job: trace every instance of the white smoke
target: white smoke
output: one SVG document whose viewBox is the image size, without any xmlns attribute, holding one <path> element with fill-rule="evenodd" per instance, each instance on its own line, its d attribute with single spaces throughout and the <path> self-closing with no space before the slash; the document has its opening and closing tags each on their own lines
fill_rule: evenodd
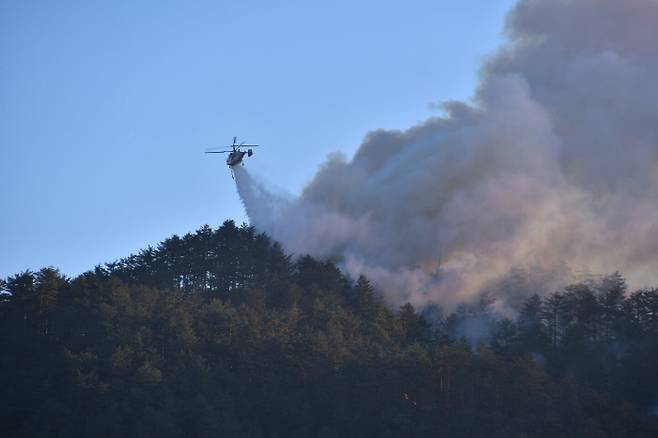
<svg viewBox="0 0 658 438">
<path fill-rule="evenodd" d="M 658 280 L 658 13 L 658 0 L 520 0 L 507 17 L 505 45 L 482 68 L 481 81 L 471 103 L 445 102 L 445 114 L 404 131 L 377 131 L 369 133 L 352 160 L 332 155 L 297 199 L 290 199 L 272 194 L 243 169 L 236 169 L 237 187 L 253 225 L 283 243 L 291 253 L 338 258 L 342 268 L 353 277 L 363 273 L 376 283 L 393 306 L 408 301 L 417 306 L 434 303 L 450 306 L 487 289 L 514 289 L 499 287 L 514 277 L 524 277 L 516 286 L 540 293 L 572 279 L 577 271 L 604 273 L 621 270 L 633 286 L 645 286 Z"/>
</svg>

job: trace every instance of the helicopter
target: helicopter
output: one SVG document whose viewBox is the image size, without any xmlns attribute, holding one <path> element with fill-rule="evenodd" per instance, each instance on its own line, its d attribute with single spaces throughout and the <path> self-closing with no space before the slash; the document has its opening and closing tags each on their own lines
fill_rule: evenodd
<svg viewBox="0 0 658 438">
<path fill-rule="evenodd" d="M 244 165 L 243 161 L 245 154 L 250 158 L 253 154 L 252 147 L 257 147 L 260 145 L 254 144 L 246 144 L 245 142 L 237 143 L 237 136 L 234 136 L 232 145 L 228 146 L 232 149 L 217 151 L 211 149 L 220 149 L 218 148 L 210 148 L 205 151 L 206 154 L 214 154 L 227 153 L 229 154 L 226 160 L 226 163 L 230 168 L 236 165 L 240 164 Z M 241 150 L 242 147 L 249 148 L 245 151 Z"/>
</svg>

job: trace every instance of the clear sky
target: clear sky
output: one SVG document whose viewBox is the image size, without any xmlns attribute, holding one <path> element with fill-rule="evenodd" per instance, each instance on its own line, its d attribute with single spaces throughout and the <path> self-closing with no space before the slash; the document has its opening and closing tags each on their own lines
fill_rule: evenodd
<svg viewBox="0 0 658 438">
<path fill-rule="evenodd" d="M 504 17 L 513 0 L 343 1 L 200 1 L 190 2 L 150 1 L 28 1 L 0 1 L 0 277 L 52 264 L 68 275 L 76 275 L 99 264 L 120 258 L 173 235 L 191 232 L 206 223 L 216 227 L 229 217 L 240 223 L 247 220 L 222 155 L 203 155 L 204 148 L 229 144 L 233 135 L 263 145 L 246 164 L 252 172 L 290 193 L 299 193 L 329 153 L 339 151 L 350 157 L 368 131 L 379 128 L 404 129 L 435 114 L 433 104 L 452 99 L 468 99 L 476 85 L 479 64 L 501 41 Z"/>
</svg>

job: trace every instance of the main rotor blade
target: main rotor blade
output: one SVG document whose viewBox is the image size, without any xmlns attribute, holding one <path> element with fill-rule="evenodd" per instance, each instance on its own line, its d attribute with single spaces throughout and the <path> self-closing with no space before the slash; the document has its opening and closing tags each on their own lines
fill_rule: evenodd
<svg viewBox="0 0 658 438">
<path fill-rule="evenodd" d="M 229 153 L 233 151 L 231 151 L 206 151 L 203 153 L 210 154 L 214 154 Z"/>
<path fill-rule="evenodd" d="M 231 148 L 231 149 L 235 146 L 231 145 L 225 145 L 227 146 L 220 147 L 206 148 L 205 150 L 207 151 L 219 149 L 226 148 Z"/>
</svg>

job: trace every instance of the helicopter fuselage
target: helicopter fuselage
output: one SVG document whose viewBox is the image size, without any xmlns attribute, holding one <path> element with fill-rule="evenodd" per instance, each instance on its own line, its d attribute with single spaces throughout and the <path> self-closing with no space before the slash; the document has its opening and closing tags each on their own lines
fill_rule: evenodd
<svg viewBox="0 0 658 438">
<path fill-rule="evenodd" d="M 226 164 L 229 166 L 233 166 L 241 163 L 245 154 L 248 152 L 244 151 L 232 151 L 234 152 L 230 152 L 226 160 Z"/>
</svg>

